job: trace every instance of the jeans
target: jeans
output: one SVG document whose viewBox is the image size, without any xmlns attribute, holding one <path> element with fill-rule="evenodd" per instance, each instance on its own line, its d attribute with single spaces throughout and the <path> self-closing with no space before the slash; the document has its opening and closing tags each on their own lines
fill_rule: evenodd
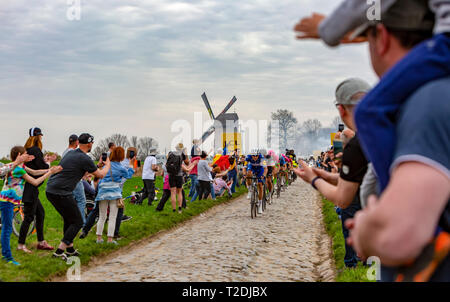
<svg viewBox="0 0 450 302">
<path fill-rule="evenodd" d="M 83 226 L 81 215 L 76 202 L 72 195 L 65 196 L 52 194 L 53 193 L 46 192 L 47 198 L 51 204 L 55 207 L 56 211 L 62 216 L 64 224 L 64 235 L 61 241 L 67 245 L 72 245 L 73 241 L 77 234 Z"/>
<path fill-rule="evenodd" d="M 198 178 L 195 185 L 195 189 L 192 197 L 191 202 L 193 202 L 197 199 L 198 195 L 199 197 L 200 185 Z"/>
<path fill-rule="evenodd" d="M 97 201 L 94 208 L 92 211 L 91 211 L 87 218 L 83 228 L 82 231 L 86 234 L 88 234 L 91 229 L 94 225 L 95 223 L 95 219 L 98 217 L 99 213 L 99 206 Z"/>
<path fill-rule="evenodd" d="M 14 204 L 7 202 L 0 202 L 1 222 L 2 222 L 1 237 L 2 255 L 4 259 L 9 261 L 13 259 L 10 244 L 10 240 L 12 232 L 12 228 L 14 209 Z"/>
<path fill-rule="evenodd" d="M 87 217 L 86 222 L 82 230 L 84 234 L 88 234 L 90 230 L 91 230 L 95 223 L 95 219 L 99 216 L 99 204 L 97 201 L 96 204 L 94 208 Z M 119 208 L 117 214 L 115 229 L 114 233 L 114 237 L 118 237 L 124 211 L 124 208 Z"/>
<path fill-rule="evenodd" d="M 193 197 L 196 190 L 197 182 L 198 175 L 194 174 L 190 174 L 189 177 L 191 181 L 191 185 L 190 190 L 188 196 L 192 198 Z"/>
<path fill-rule="evenodd" d="M 236 169 L 234 169 L 228 172 L 228 178 L 232 180 L 233 182 L 231 186 L 231 192 L 232 194 L 236 192 L 236 190 L 235 188 L 237 184 L 237 173 Z"/>
<path fill-rule="evenodd" d="M 109 237 L 113 237 L 114 235 L 116 223 L 117 214 L 118 210 L 117 205 L 117 200 L 103 200 L 99 201 L 99 219 L 97 223 L 97 233 L 96 233 L 98 236 L 102 236 L 105 222 L 106 222 L 108 207 L 109 205 L 109 218 L 107 236 Z"/>
<path fill-rule="evenodd" d="M 74 199 L 76 200 L 78 208 L 79 208 L 81 215 L 83 223 L 83 226 L 86 222 L 85 212 L 86 204 L 86 200 L 84 188 L 83 183 L 80 181 L 76 186 L 74 191 L 73 192 Z"/>
<path fill-rule="evenodd" d="M 352 247 L 352 246 L 348 245 L 346 240 L 349 236 L 349 230 L 345 226 L 345 221 L 350 218 L 353 218 L 357 211 L 361 209 L 359 201 L 359 190 L 357 194 L 354 201 L 349 207 L 345 209 L 341 209 L 341 220 L 343 233 L 345 244 L 345 251 L 344 262 L 347 267 L 355 267 L 359 260 L 356 253 Z"/>
<path fill-rule="evenodd" d="M 217 199 L 216 198 L 215 191 L 213 186 L 213 182 L 211 182 L 210 185 L 210 192 L 213 200 Z M 205 198 L 206 199 L 208 195 L 206 195 Z"/>
</svg>

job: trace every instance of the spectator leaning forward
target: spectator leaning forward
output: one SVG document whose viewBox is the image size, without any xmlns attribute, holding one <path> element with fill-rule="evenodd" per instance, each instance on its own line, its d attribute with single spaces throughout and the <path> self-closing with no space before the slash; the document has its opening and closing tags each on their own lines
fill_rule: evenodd
<svg viewBox="0 0 450 302">
<path fill-rule="evenodd" d="M 61 259 L 66 260 L 68 256 L 76 256 L 80 254 L 73 246 L 73 241 L 77 234 L 83 226 L 83 221 L 76 202 L 73 196 L 73 191 L 77 185 L 86 173 L 90 173 L 99 178 L 104 178 L 110 169 L 111 164 L 109 158 L 107 158 L 104 168 L 99 170 L 91 158 L 87 155 L 91 150 L 94 143 L 94 137 L 88 133 L 84 133 L 79 136 L 79 148 L 73 151 L 68 152 L 60 163 L 63 169 L 60 173 L 51 176 L 47 183 L 46 194 L 47 198 L 64 220 L 63 237 L 58 247 L 53 256 Z"/>
</svg>

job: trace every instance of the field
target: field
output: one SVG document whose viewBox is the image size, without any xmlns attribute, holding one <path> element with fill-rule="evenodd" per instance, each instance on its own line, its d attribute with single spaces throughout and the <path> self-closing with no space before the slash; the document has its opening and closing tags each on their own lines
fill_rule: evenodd
<svg viewBox="0 0 450 302">
<path fill-rule="evenodd" d="M 322 201 L 322 210 L 324 217 L 324 221 L 328 235 L 332 238 L 333 246 L 332 246 L 337 273 L 336 282 L 368 282 L 367 273 L 368 268 L 359 263 L 357 268 L 346 268 L 344 262 L 345 248 L 344 239 L 342 231 L 342 227 L 340 219 L 335 211 L 334 206 L 331 202 L 323 198 Z"/>
</svg>

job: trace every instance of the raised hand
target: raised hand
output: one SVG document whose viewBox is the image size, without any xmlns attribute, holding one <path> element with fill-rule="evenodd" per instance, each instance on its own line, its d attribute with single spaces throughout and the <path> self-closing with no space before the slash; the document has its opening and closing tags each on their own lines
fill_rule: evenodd
<svg viewBox="0 0 450 302">
<path fill-rule="evenodd" d="M 312 16 L 302 18 L 294 27 L 294 31 L 298 33 L 296 37 L 298 39 L 319 39 L 320 37 L 318 31 L 319 26 L 321 22 L 325 19 L 325 16 L 321 14 L 315 13 L 313 13 Z"/>
<path fill-rule="evenodd" d="M 299 163 L 301 167 L 297 168 L 294 168 L 293 170 L 296 174 L 298 176 L 306 182 L 311 183 L 312 181 L 317 175 L 309 165 L 308 165 L 302 160 L 300 160 Z"/>
</svg>

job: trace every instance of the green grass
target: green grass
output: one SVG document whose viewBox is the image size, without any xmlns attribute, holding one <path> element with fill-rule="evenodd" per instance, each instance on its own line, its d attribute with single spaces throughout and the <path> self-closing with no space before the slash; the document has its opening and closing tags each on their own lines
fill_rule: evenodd
<svg viewBox="0 0 450 302">
<path fill-rule="evenodd" d="M 332 238 L 333 245 L 332 246 L 337 273 L 336 282 L 370 282 L 367 278 L 367 272 L 368 268 L 359 263 L 356 268 L 349 268 L 345 267 L 344 259 L 345 253 L 345 246 L 341 222 L 336 212 L 332 203 L 324 198 L 322 198 L 322 209 L 325 224 L 328 235 Z"/>
<path fill-rule="evenodd" d="M 184 210 L 182 214 L 172 212 L 171 202 L 168 200 L 162 212 L 155 212 L 156 204 L 150 207 L 144 203 L 144 205 L 134 205 L 129 203 L 129 198 L 125 203 L 125 214 L 134 218 L 122 223 L 120 232 L 123 237 L 118 246 L 96 245 L 95 225 L 91 230 L 88 236 L 82 240 L 77 237 L 74 242 L 74 246 L 81 252 L 80 258 L 82 265 L 88 263 L 92 257 L 106 255 L 122 247 L 155 234 L 160 231 L 168 229 L 201 213 L 216 205 L 230 200 L 226 197 L 220 197 L 216 201 L 208 200 L 196 201 L 192 203 L 188 202 L 188 209 Z M 45 281 L 55 276 L 64 276 L 69 266 L 59 259 L 51 258 L 51 251 L 36 251 L 36 234 L 27 237 L 27 245 L 34 253 L 30 255 L 16 251 L 18 237 L 11 235 L 11 246 L 14 257 L 22 266 L 16 267 L 0 261 L 0 280 L 21 282 L 26 281 Z M 44 229 L 45 239 L 52 245 L 56 247 L 62 237 L 63 222 L 60 216 L 46 198 L 45 193 L 45 183 L 40 188 L 40 199 L 45 209 L 45 225 Z M 123 196 L 128 196 L 133 191 L 137 191 L 136 186 L 143 187 L 142 178 L 133 178 L 125 183 Z M 246 188 L 241 186 L 234 195 L 234 197 L 240 196 L 246 192 Z M 156 187 L 162 189 L 162 177 L 157 177 Z M 162 194 L 162 190 L 157 195 L 159 200 Z"/>
</svg>

